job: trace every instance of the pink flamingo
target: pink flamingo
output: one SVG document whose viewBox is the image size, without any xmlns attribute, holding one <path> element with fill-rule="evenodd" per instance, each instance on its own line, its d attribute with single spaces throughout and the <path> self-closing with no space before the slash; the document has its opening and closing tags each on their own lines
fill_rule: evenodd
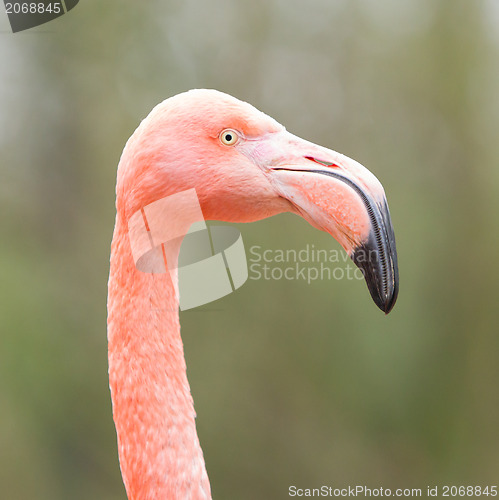
<svg viewBox="0 0 499 500">
<path fill-rule="evenodd" d="M 112 244 L 108 299 L 109 376 L 122 476 L 129 500 L 176 499 L 211 499 L 210 486 L 196 430 L 193 403 L 187 378 L 179 321 L 175 275 L 140 272 L 136 267 L 132 255 L 128 223 L 133 214 L 155 201 L 181 191 L 195 188 L 205 220 L 250 222 L 288 211 L 300 215 L 315 227 L 328 232 L 339 242 L 363 272 L 372 297 L 380 309 L 387 313 L 392 309 L 398 294 L 398 270 L 394 236 L 383 188 L 374 175 L 352 159 L 294 136 L 276 121 L 248 104 L 215 90 L 191 90 L 168 99 L 156 106 L 127 142 L 118 166 L 116 196 L 117 215 Z"/>
</svg>

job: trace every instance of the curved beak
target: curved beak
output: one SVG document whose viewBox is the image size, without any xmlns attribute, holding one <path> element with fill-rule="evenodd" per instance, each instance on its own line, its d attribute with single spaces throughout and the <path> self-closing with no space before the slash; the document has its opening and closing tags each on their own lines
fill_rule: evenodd
<svg viewBox="0 0 499 500">
<path fill-rule="evenodd" d="M 372 298 L 378 307 L 387 314 L 392 310 L 398 297 L 399 283 L 399 277 L 396 247 L 394 232 L 386 199 L 382 204 L 376 203 L 371 213 L 373 223 L 367 239 L 353 250 L 351 257 L 354 262 L 362 271 Z"/>
<path fill-rule="evenodd" d="M 373 300 L 386 315 L 393 309 L 398 294 L 399 280 L 396 246 L 394 233 L 387 202 L 383 188 L 375 176 L 359 163 L 343 155 L 301 139 L 285 131 L 268 135 L 253 145 L 251 156 L 267 174 L 278 193 L 292 204 L 295 212 L 301 215 L 314 226 L 331 234 L 343 247 L 362 272 Z"/>
</svg>

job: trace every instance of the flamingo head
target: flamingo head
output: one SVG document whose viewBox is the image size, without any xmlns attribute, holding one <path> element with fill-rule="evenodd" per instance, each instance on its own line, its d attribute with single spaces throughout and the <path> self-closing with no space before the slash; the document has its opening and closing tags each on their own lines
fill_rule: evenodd
<svg viewBox="0 0 499 500">
<path fill-rule="evenodd" d="M 195 188 L 205 220 L 222 220 L 230 222 L 250 222 L 288 211 L 300 215 L 315 227 L 332 235 L 341 245 L 363 273 L 373 300 L 387 315 L 394 306 L 398 292 L 398 267 L 394 234 L 384 190 L 377 178 L 359 163 L 343 155 L 290 134 L 282 125 L 249 104 L 214 90 L 192 90 L 168 99 L 158 105 L 142 123 L 127 143 L 118 169 L 117 204 L 129 215 L 154 200 L 186 189 Z"/>
</svg>

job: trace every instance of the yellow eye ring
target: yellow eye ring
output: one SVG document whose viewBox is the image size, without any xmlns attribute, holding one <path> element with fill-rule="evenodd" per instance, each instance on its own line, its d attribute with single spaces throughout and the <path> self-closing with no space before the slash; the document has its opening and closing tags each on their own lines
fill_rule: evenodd
<svg viewBox="0 0 499 500">
<path fill-rule="evenodd" d="M 239 140 L 239 135 L 235 130 L 231 129 L 226 129 L 221 132 L 219 137 L 221 142 L 225 145 L 228 146 L 234 146 Z"/>
</svg>

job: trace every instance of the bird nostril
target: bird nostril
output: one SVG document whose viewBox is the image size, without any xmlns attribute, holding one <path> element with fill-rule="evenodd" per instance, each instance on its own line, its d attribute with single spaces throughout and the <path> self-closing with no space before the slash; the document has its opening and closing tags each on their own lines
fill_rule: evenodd
<svg viewBox="0 0 499 500">
<path fill-rule="evenodd" d="M 311 156 L 305 156 L 305 160 L 306 159 L 327 167 L 339 168 L 339 165 L 336 164 L 328 161 L 319 159 Z"/>
</svg>

